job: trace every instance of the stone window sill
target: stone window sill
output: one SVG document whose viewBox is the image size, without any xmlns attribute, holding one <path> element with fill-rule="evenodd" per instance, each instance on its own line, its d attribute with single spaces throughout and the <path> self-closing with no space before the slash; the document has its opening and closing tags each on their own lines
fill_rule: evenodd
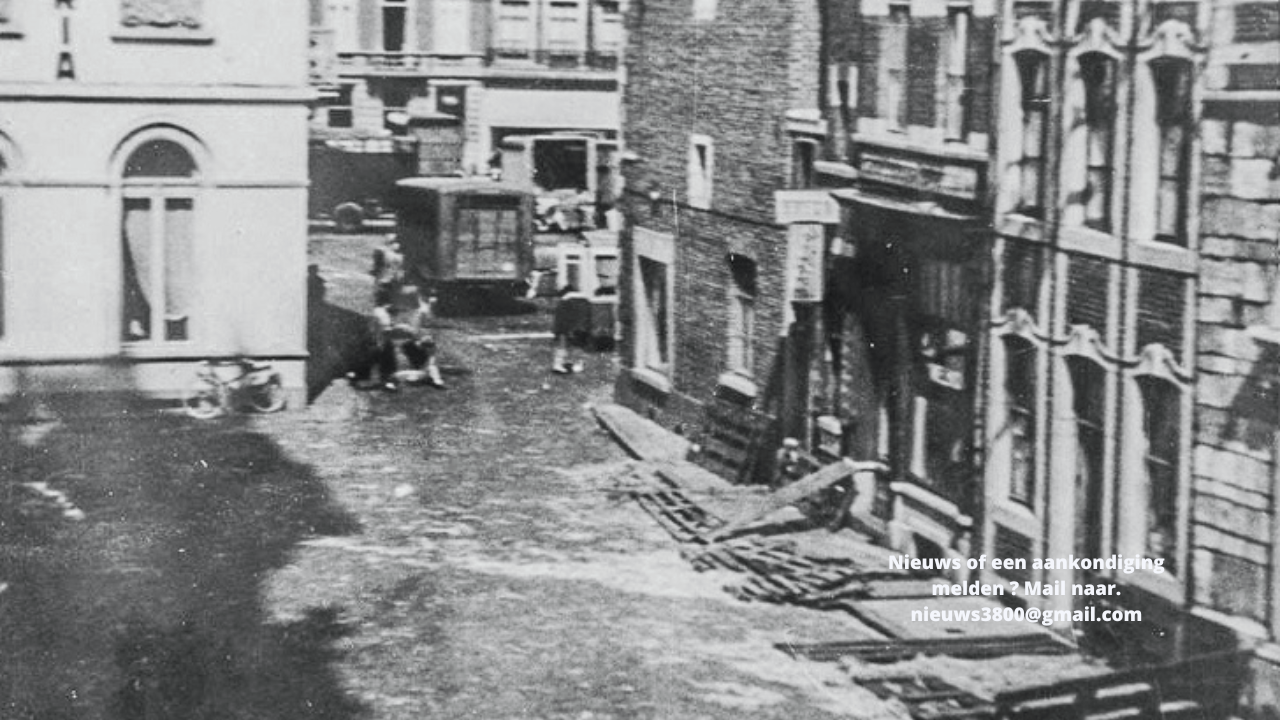
<svg viewBox="0 0 1280 720">
<path fill-rule="evenodd" d="M 208 45 L 214 43 L 214 36 L 203 31 L 181 30 L 151 29 L 142 30 L 138 29 L 125 29 L 114 33 L 111 37 L 113 42 L 122 43 L 165 44 Z"/>
<path fill-rule="evenodd" d="M 670 379 L 664 375 L 654 370 L 640 367 L 636 367 L 631 369 L 630 373 L 633 379 L 648 386 L 657 391 L 665 394 L 669 394 L 673 388 Z"/>
<path fill-rule="evenodd" d="M 755 399 L 758 392 L 756 384 L 749 378 L 743 375 L 733 372 L 727 372 L 720 375 L 717 379 L 717 383 L 720 387 L 725 388 L 747 399 Z"/>
</svg>

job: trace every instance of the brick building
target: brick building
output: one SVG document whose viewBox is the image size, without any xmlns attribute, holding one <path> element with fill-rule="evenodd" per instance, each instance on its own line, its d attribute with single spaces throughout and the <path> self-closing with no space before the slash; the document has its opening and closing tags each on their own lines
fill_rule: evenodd
<svg viewBox="0 0 1280 720">
<path fill-rule="evenodd" d="M 1280 15 L 1274 2 L 1070 2 L 1051 4 L 1013 0 L 1002 4 L 994 217 L 995 239 L 983 436 L 985 459 L 981 553 L 999 557 L 1146 557 L 1162 561 L 1162 572 L 987 571 L 991 580 L 1065 580 L 1102 575 L 1122 585 L 1121 602 L 1145 611 L 1141 627 L 1107 627 L 1109 637 L 1132 635 L 1129 649 L 1155 659 L 1221 646 L 1232 637 L 1275 641 L 1280 626 L 1280 516 L 1276 514 L 1280 399 L 1276 392 L 1276 277 L 1280 251 Z M 1066 610 L 1072 597 L 1036 601 Z"/>
<path fill-rule="evenodd" d="M 742 451 L 749 445 L 769 449 L 765 418 L 795 418 L 801 411 L 784 403 L 783 387 L 807 381 L 804 365 L 794 359 L 785 282 L 786 230 L 774 221 L 774 191 L 788 187 L 792 160 L 786 129 L 788 109 L 816 105 L 819 73 L 818 16 L 814 3 L 736 2 L 662 0 L 637 4 L 630 15 L 624 109 L 627 155 L 623 278 L 624 370 L 618 381 L 618 398 L 661 422 L 705 443 L 708 461 L 727 475 L 750 474 L 752 464 Z"/>
<path fill-rule="evenodd" d="M 505 136 L 555 131 L 588 131 L 615 138 L 619 126 L 618 78 L 621 53 L 623 4 L 616 0 L 312 0 L 313 47 L 329 59 L 320 63 L 328 68 L 331 96 L 313 117 L 312 130 L 328 138 L 357 137 L 377 148 L 370 139 L 405 133 L 405 122 L 412 114 L 437 121 L 455 118 L 462 137 L 461 165 L 464 170 L 483 173 L 491 153 Z"/>
<path fill-rule="evenodd" d="M 818 322 L 825 352 L 814 360 L 809 402 L 815 449 L 858 459 L 884 459 L 891 469 L 875 488 L 861 488 L 866 504 L 855 507 L 855 516 L 896 549 L 922 556 L 967 557 L 979 525 L 982 494 L 975 430 L 980 397 L 983 309 L 990 254 L 988 168 L 992 142 L 991 98 L 994 76 L 995 5 L 988 1 L 828 2 L 823 3 L 825 30 L 822 106 L 811 114 L 822 119 L 806 131 L 799 127 L 792 135 L 797 157 L 815 158 L 797 177 L 797 184 L 824 189 L 839 202 L 842 217 L 830 232 L 823 312 Z"/>
</svg>

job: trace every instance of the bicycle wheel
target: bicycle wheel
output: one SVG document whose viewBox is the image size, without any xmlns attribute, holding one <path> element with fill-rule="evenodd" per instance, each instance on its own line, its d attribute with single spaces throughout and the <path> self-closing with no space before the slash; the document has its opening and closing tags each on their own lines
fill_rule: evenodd
<svg viewBox="0 0 1280 720">
<path fill-rule="evenodd" d="M 246 395 L 249 405 L 256 411 L 260 413 L 269 413 L 278 411 L 284 408 L 286 404 L 286 398 L 279 375 L 274 374 L 264 382 L 252 384 L 247 389 Z"/>
<path fill-rule="evenodd" d="M 216 417 L 226 412 L 226 405 L 223 386 L 218 382 L 210 378 L 201 376 L 194 379 L 186 389 L 183 399 L 184 408 L 190 416 L 199 419 L 208 419 Z"/>
</svg>

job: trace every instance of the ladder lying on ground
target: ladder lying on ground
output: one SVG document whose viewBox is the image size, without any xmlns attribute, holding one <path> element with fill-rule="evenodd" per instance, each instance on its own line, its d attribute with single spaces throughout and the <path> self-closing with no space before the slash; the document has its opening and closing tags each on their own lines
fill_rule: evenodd
<svg viewBox="0 0 1280 720">
<path fill-rule="evenodd" d="M 1237 714 L 1241 686 L 1246 675 L 1248 652 L 1233 651 L 1199 656 L 1174 664 L 1131 669 L 1100 676 L 1011 691 L 997 696 L 995 719 L 1000 720 L 1099 720 L 1115 718 L 1138 720 L 1228 720 Z"/>
</svg>

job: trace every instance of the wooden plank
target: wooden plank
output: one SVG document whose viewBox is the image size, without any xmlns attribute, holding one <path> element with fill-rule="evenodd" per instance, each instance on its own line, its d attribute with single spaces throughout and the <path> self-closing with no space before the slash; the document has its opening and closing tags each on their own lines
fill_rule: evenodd
<svg viewBox="0 0 1280 720">
<path fill-rule="evenodd" d="M 864 471 L 887 472 L 887 467 L 879 462 L 859 462 L 842 459 L 772 493 L 753 509 L 727 524 L 707 537 L 708 540 L 714 542 L 741 531 L 767 516 L 798 501 L 815 494 L 848 477 L 854 473 Z"/>
</svg>

